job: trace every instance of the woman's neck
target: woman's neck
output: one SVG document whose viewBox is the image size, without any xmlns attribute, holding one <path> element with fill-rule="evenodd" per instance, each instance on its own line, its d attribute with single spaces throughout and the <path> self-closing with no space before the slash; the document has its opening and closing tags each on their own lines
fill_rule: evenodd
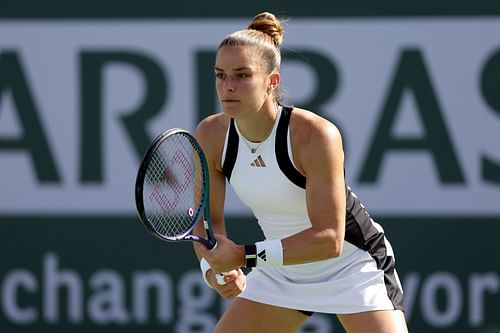
<svg viewBox="0 0 500 333">
<path fill-rule="evenodd" d="M 248 117 L 235 119 L 240 134 L 244 136 L 248 141 L 255 142 L 261 142 L 267 139 L 273 128 L 277 115 L 277 106 L 274 102 L 272 105 L 268 106 L 265 105 L 261 110 L 254 114 Z"/>
</svg>

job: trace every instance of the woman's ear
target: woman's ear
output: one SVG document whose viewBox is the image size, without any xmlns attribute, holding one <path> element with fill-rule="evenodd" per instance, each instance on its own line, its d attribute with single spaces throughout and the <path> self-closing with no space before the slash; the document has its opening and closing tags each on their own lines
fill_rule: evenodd
<svg viewBox="0 0 500 333">
<path fill-rule="evenodd" d="M 276 88 L 279 86 L 281 79 L 281 75 L 277 72 L 272 72 L 274 73 L 270 74 L 270 88 L 274 90 Z"/>
</svg>

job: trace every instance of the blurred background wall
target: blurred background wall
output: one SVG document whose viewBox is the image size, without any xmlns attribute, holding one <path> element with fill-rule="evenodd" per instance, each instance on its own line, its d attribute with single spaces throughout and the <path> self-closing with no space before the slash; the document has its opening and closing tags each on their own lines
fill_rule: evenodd
<svg viewBox="0 0 500 333">
<path fill-rule="evenodd" d="M 494 1 L 457 2 L 453 1 L 385 2 L 359 1 L 355 3 L 322 1 L 291 4 L 283 1 L 247 2 L 94 1 L 3 1 L 0 10 L 0 332 L 209 332 L 227 304 L 204 285 L 190 244 L 166 244 L 149 235 L 136 216 L 133 190 L 137 167 L 148 144 L 161 131 L 175 126 L 193 130 L 200 118 L 220 111 L 213 86 L 213 62 L 217 45 L 226 34 L 243 28 L 256 13 L 267 10 L 287 19 L 282 72 L 287 103 L 311 109 L 337 123 L 345 139 L 347 180 L 377 221 L 383 225 L 394 247 L 400 277 L 405 289 L 406 315 L 412 332 L 500 333 L 500 264 L 498 259 L 500 226 L 500 2 Z M 248 209 L 229 191 L 227 199 L 227 223 L 231 237 L 240 242 L 254 242 L 262 237 Z M 344 332 L 333 316 L 314 315 L 301 332 Z"/>
</svg>

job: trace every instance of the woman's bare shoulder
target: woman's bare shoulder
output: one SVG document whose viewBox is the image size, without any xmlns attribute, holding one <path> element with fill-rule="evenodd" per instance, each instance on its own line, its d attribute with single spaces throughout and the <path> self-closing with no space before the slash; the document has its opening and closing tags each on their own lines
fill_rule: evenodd
<svg viewBox="0 0 500 333">
<path fill-rule="evenodd" d="M 230 119 L 222 113 L 212 115 L 205 118 L 197 125 L 195 132 L 195 136 L 203 149 L 208 159 L 213 162 L 215 166 L 219 169 L 219 165 L 218 161 L 222 155 L 226 133 L 229 126 Z"/>
<path fill-rule="evenodd" d="M 221 113 L 217 114 L 208 116 L 201 121 L 196 128 L 195 133 L 198 140 L 204 141 L 209 138 L 208 142 L 221 136 L 225 138 L 225 134 L 229 125 L 229 118 Z"/>
<path fill-rule="evenodd" d="M 324 140 L 337 140 L 341 139 L 339 130 L 335 124 L 311 111 L 299 108 L 294 108 L 290 124 L 290 128 L 292 133 L 301 144 L 308 143 L 312 143 Z"/>
<path fill-rule="evenodd" d="M 303 174 L 307 175 L 311 165 L 315 163 L 323 164 L 325 158 L 330 158 L 327 156 L 336 156 L 341 159 L 343 159 L 342 139 L 339 131 L 333 123 L 326 119 L 310 111 L 302 109 L 294 108 L 290 122 L 291 142 L 294 162 L 298 168 Z"/>
</svg>

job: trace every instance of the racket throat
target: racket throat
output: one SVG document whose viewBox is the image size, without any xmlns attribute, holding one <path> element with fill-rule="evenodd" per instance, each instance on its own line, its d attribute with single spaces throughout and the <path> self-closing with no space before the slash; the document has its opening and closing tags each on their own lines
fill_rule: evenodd
<svg viewBox="0 0 500 333">
<path fill-rule="evenodd" d="M 207 240 L 201 237 L 196 236 L 192 235 L 187 235 L 181 240 L 190 241 L 194 241 L 202 244 L 209 249 L 211 249 L 215 247 L 216 246 L 216 242 L 211 240 Z"/>
</svg>

